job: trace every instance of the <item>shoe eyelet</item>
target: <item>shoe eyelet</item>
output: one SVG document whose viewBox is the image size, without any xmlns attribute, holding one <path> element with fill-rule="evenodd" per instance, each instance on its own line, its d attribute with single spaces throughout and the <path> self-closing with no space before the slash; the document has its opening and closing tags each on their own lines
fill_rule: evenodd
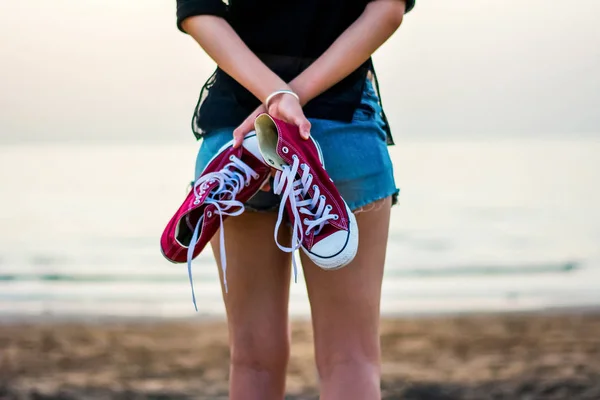
<svg viewBox="0 0 600 400">
<path fill-rule="evenodd" d="M 255 174 L 254 176 L 253 174 L 253 178 L 256 180 L 257 180 L 261 177 L 260 176 L 259 174 Z"/>
<path fill-rule="evenodd" d="M 330 209 L 331 211 L 333 207 L 331 205 L 327 205 L 326 208 L 326 209 L 330 211 Z"/>
<path fill-rule="evenodd" d="M 229 158 L 230 161 L 234 161 L 235 158 L 232 154 Z"/>
<path fill-rule="evenodd" d="M 192 203 L 195 205 L 196 205 L 200 204 L 200 200 L 196 200 Z"/>
<path fill-rule="evenodd" d="M 304 163 L 303 162 L 300 166 L 301 169 L 305 170 L 307 167 L 308 166 Z"/>
<path fill-rule="evenodd" d="M 319 196 L 321 200 L 325 200 L 326 199 L 324 195 L 321 195 Z"/>
<path fill-rule="evenodd" d="M 289 149 L 288 148 L 284 146 L 283 148 L 282 146 L 282 152 L 286 154 L 290 153 L 289 152 Z"/>
<path fill-rule="evenodd" d="M 292 156 L 293 159 L 298 159 L 298 156 L 294 154 Z"/>
<path fill-rule="evenodd" d="M 305 231 L 305 235 L 307 236 L 311 234 L 310 233 L 307 229 L 307 231 Z"/>
<path fill-rule="evenodd" d="M 312 188 L 312 189 L 316 191 L 318 188 L 318 186 L 317 185 L 313 185 Z"/>
<path fill-rule="evenodd" d="M 338 215 L 334 215 L 333 219 L 335 220 L 339 220 L 339 216 Z"/>
<path fill-rule="evenodd" d="M 207 214 L 208 218 L 211 218 L 212 216 L 212 212 L 210 211 L 209 210 Z"/>
<path fill-rule="evenodd" d="M 247 188 L 250 184 L 250 182 L 246 182 L 245 185 Z"/>
</svg>

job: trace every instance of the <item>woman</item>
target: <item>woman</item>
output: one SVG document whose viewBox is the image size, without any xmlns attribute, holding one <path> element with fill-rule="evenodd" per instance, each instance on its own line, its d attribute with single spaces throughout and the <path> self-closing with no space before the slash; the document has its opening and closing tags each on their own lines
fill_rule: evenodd
<svg viewBox="0 0 600 400">
<path fill-rule="evenodd" d="M 370 55 L 400 27 L 404 14 L 414 6 L 414 0 L 233 0 L 227 5 L 220 0 L 177 0 L 178 27 L 193 37 L 219 66 L 202 90 L 193 121 L 195 136 L 203 139 L 197 160 L 196 177 L 223 144 L 234 138 L 237 147 L 252 129 L 255 117 L 264 112 L 298 126 L 301 140 L 311 136 L 320 144 L 328 173 L 351 209 L 356 212 L 360 236 L 358 254 L 348 266 L 337 271 L 323 271 L 302 254 L 301 259 L 310 299 L 321 399 L 380 399 L 379 305 L 391 206 L 397 193 L 387 146 L 392 143 L 388 125 L 379 100 Z M 229 327 L 231 356 L 230 399 L 283 399 L 285 389 L 285 377 L 290 345 L 288 314 L 291 255 L 280 251 L 272 237 L 280 199 L 267 187 L 246 204 L 247 213 L 225 221 L 228 292 L 224 297 Z M 210 244 L 219 263 L 220 242 L 217 234 Z M 279 243 L 289 242 L 289 231 L 279 232 Z M 288 93 L 269 96 L 281 90 L 294 92 L 297 97 Z M 269 97 L 269 110 L 264 104 Z"/>
</svg>

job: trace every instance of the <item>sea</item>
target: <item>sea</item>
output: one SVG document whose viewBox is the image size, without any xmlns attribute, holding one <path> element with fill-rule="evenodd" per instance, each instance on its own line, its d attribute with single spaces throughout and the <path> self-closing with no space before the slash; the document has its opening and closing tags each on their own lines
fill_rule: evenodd
<svg viewBox="0 0 600 400">
<path fill-rule="evenodd" d="M 540 310 L 567 307 L 600 307 L 600 135 L 581 137 L 525 137 L 400 139 L 390 150 L 400 191 L 399 204 L 393 208 L 382 297 L 383 316 Z M 19 318 L 183 318 L 222 317 L 224 313 L 216 266 L 208 249 L 193 264 L 198 311 L 193 308 L 186 266 L 170 264 L 160 255 L 159 240 L 162 230 L 187 193 L 193 172 L 198 143 L 29 143 L 0 145 L 0 320 Z M 290 312 L 295 317 L 308 317 L 310 312 L 305 284 L 301 272 L 297 283 L 291 283 Z"/>
</svg>

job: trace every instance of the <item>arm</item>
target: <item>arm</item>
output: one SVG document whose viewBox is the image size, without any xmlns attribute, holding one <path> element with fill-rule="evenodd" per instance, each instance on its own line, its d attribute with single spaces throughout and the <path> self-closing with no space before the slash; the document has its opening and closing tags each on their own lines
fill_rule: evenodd
<svg viewBox="0 0 600 400">
<path fill-rule="evenodd" d="M 204 50 L 217 64 L 223 70 L 248 90 L 263 103 L 271 93 L 283 89 L 290 90 L 289 86 L 263 63 L 246 45 L 225 19 L 210 15 L 199 15 L 187 18 L 181 24 L 183 29 L 195 39 Z"/>
<path fill-rule="evenodd" d="M 245 44 L 225 19 L 210 15 L 199 15 L 187 18 L 181 24 L 182 28 L 195 39 L 206 52 L 219 66 L 223 70 L 248 90 L 264 104 L 271 93 L 280 90 L 293 90 L 290 86 L 264 64 Z M 308 139 L 310 132 L 310 123 L 304 115 L 300 102 L 293 97 L 280 95 L 272 102 L 269 111 L 272 116 L 294 124 L 298 126 L 302 138 Z M 254 117 L 260 113 L 267 111 L 263 104 L 239 127 L 234 132 L 234 147 L 238 147 L 242 144 L 244 136 L 253 129 Z"/>
<path fill-rule="evenodd" d="M 288 85 L 300 96 L 301 105 L 305 104 L 343 79 L 364 63 L 400 26 L 406 9 L 407 0 L 376 0 L 369 3 L 360 17 L 314 62 Z M 266 110 L 261 106 L 253 113 L 234 131 L 234 135 L 238 140 L 253 129 L 254 120 L 257 115 Z M 269 113 L 276 114 L 279 107 L 285 107 L 289 100 L 285 96 L 275 106 L 269 109 Z M 308 138 L 308 132 L 301 127 L 301 137 Z M 412 6 L 414 1 L 408 0 Z M 305 124 L 308 130 L 310 125 Z"/>
<path fill-rule="evenodd" d="M 290 86 L 299 96 L 303 105 L 343 79 L 364 63 L 400 26 L 406 9 L 406 0 L 376 0 L 369 3 L 362 14 L 314 63 L 291 82 Z"/>
<path fill-rule="evenodd" d="M 291 89 L 300 96 L 301 104 L 305 104 L 350 74 L 366 61 L 400 26 L 406 7 L 406 0 L 376 0 L 369 3 L 363 13 L 330 47 L 327 51 L 308 68 L 288 85 L 267 67 L 245 44 L 233 29 L 223 18 L 207 15 L 200 15 L 187 18 L 181 24 L 183 29 L 194 38 L 213 60 L 226 72 L 264 103 L 269 94 L 282 89 Z M 309 138 L 310 124 L 291 96 L 279 96 L 268 111 L 271 115 L 297 125 L 303 138 Z M 234 132 L 236 147 L 240 145 L 245 134 L 252 130 L 255 116 L 266 111 L 262 105 L 244 121 Z"/>
</svg>

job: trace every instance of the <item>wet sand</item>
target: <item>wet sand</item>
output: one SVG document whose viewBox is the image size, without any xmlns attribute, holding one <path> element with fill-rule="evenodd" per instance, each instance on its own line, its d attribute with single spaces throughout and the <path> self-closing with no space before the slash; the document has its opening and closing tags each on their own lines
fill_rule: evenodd
<svg viewBox="0 0 600 400">
<path fill-rule="evenodd" d="M 561 313 L 507 314 L 386 319 L 382 320 L 383 398 L 416 400 L 485 399 L 600 399 L 600 312 L 570 312 Z M 227 399 L 228 368 L 227 330 L 224 322 L 123 322 L 47 322 L 24 323 L 13 322 L 0 325 L 0 400 L 27 399 L 95 400 L 106 399 Z M 317 399 L 317 378 L 314 366 L 310 323 L 296 320 L 293 324 L 292 355 L 288 371 L 288 399 Z"/>
</svg>

